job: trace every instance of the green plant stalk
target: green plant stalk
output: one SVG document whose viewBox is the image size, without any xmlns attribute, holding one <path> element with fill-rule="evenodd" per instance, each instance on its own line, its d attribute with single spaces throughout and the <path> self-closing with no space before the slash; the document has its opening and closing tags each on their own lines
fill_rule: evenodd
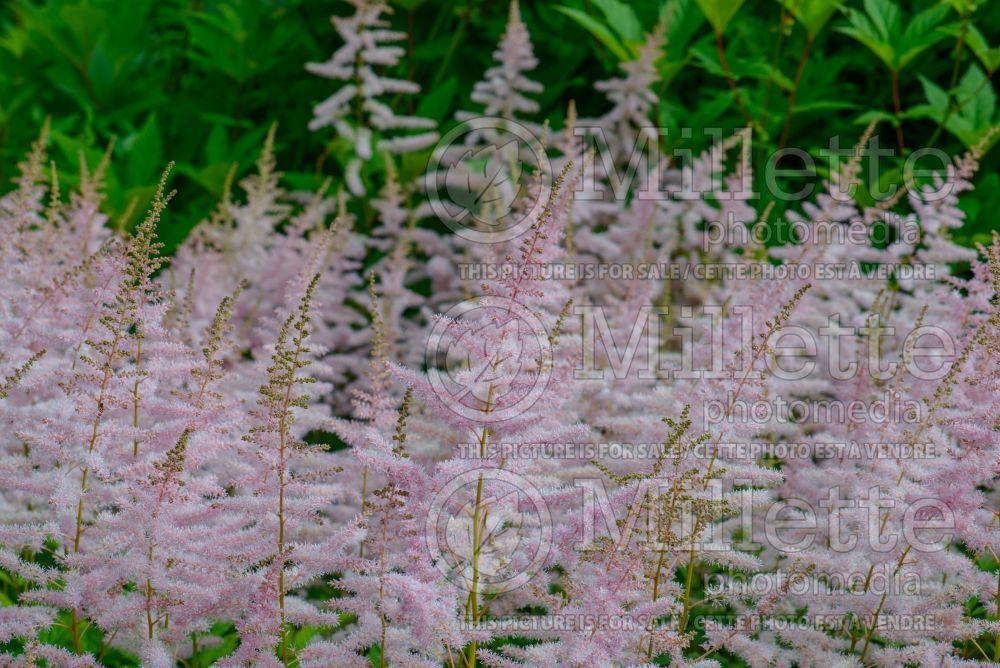
<svg viewBox="0 0 1000 668">
<path fill-rule="evenodd" d="M 285 445 L 285 438 L 286 430 L 284 416 L 281 420 L 279 454 L 279 507 L 278 511 L 279 523 L 277 550 L 279 562 L 279 583 L 280 635 L 280 650 L 282 663 L 287 666 L 287 633 L 286 622 L 284 565 L 285 529 Z M 286 391 L 286 404 L 290 397 L 292 384 L 290 381 Z"/>
<path fill-rule="evenodd" d="M 690 608 L 690 600 L 693 584 L 693 574 L 695 563 L 695 550 L 694 541 L 700 529 L 701 516 L 695 518 L 695 523 L 692 531 L 691 546 L 690 550 L 680 629 L 683 634 Z M 747 371 L 741 379 L 725 412 L 726 419 L 731 414 L 753 367 L 765 351 L 763 344 L 754 353 L 747 367 Z M 725 436 L 724 431 L 715 442 L 716 447 L 712 448 L 713 454 L 707 467 L 703 487 L 707 488 L 708 481 L 713 469 L 716 457 L 717 446 Z"/>
<path fill-rule="evenodd" d="M 743 100 L 725 54 L 725 47 L 721 31 L 715 33 L 715 46 L 726 78 L 729 86 L 733 94 L 737 107 L 748 125 L 752 126 L 754 124 L 752 119 L 744 104 Z"/>
<path fill-rule="evenodd" d="M 665 561 L 666 552 L 667 552 L 665 544 L 659 554 L 656 569 L 654 573 L 652 599 L 654 603 L 658 600 L 660 579 Z M 677 493 L 678 492 L 676 482 L 671 486 L 671 496 L 665 521 L 670 522 L 676 505 Z M 651 633 L 647 651 L 647 659 L 652 660 L 654 646 L 653 645 L 654 639 Z"/>
<path fill-rule="evenodd" d="M 961 18 L 959 35 L 956 42 L 954 62 L 948 90 L 948 95 L 949 103 L 945 113 L 927 144 L 933 146 L 943 131 L 949 119 L 958 105 L 958 101 L 954 99 L 954 90 L 958 82 L 962 58 L 964 51 L 970 17 L 966 14 L 962 14 Z"/>
<path fill-rule="evenodd" d="M 1000 662 L 1000 633 L 995 635 L 994 644 L 994 648 L 993 659 L 994 663 Z M 995 602 L 997 606 L 998 616 L 1000 616 L 1000 560 L 998 560 L 998 570 L 997 587 L 995 595 Z"/>
<path fill-rule="evenodd" d="M 679 625 L 679 632 L 683 634 L 686 628 L 690 614 L 691 606 L 690 601 L 693 588 L 693 578 L 695 567 L 695 542 L 699 523 L 697 520 L 692 534 L 689 553 L 689 562 L 687 568 L 684 597 L 682 603 L 682 613 Z"/>
<path fill-rule="evenodd" d="M 141 380 L 141 376 L 138 376 L 134 382 L 133 391 L 133 426 L 136 431 L 136 434 L 133 440 L 133 459 L 137 459 L 139 452 L 139 443 L 138 434 L 139 422 L 140 402 L 139 387 Z M 137 339 L 136 364 L 136 368 L 140 368 L 142 353 L 142 337 L 140 332 Z"/>
<path fill-rule="evenodd" d="M 880 601 L 873 615 L 871 624 L 865 636 L 865 639 L 859 659 L 862 664 L 864 663 L 869 646 L 877 625 L 877 621 L 887 597 L 888 591 L 884 591 L 880 599 Z M 903 551 L 893 572 L 893 578 L 897 575 L 902 566 L 907 555 L 912 547 L 908 545 Z M 866 581 L 865 592 L 867 593 L 869 583 Z M 871 574 L 870 570 L 869 579 Z"/>
<path fill-rule="evenodd" d="M 288 666 L 288 634 L 285 603 L 285 575 L 284 571 L 285 535 L 285 521 L 286 453 L 288 445 L 287 441 L 289 428 L 288 416 L 292 399 L 292 392 L 295 382 L 294 373 L 290 373 L 285 388 L 279 423 L 279 467 L 278 471 L 279 493 L 277 554 L 279 561 L 279 579 L 280 641 L 280 654 L 283 665 Z M 298 346 L 292 359 L 291 368 L 295 368 L 299 358 Z"/>
<path fill-rule="evenodd" d="M 467 619 L 473 626 L 480 622 L 480 608 L 478 599 L 480 542 L 481 542 L 480 526 L 485 523 L 485 517 L 482 513 L 481 505 L 484 480 L 481 472 L 477 484 L 473 515 L 472 558 L 472 581 L 469 594 L 466 613 Z M 467 668 L 476 668 L 478 644 L 476 640 L 471 640 L 466 661 Z M 485 448 L 488 437 L 488 427 L 484 424 L 479 440 L 480 459 L 485 458 Z M 484 413 L 488 415 L 491 411 L 492 397 L 494 390 L 493 383 L 488 389 Z M 499 360 L 493 363 L 494 368 Z"/>
<path fill-rule="evenodd" d="M 779 143 L 779 150 L 786 146 L 790 130 L 792 118 L 794 113 L 794 107 L 797 91 L 800 85 L 801 79 L 813 42 L 813 36 L 807 35 L 801 56 L 794 76 L 792 88 L 789 92 L 786 117 Z"/>
<path fill-rule="evenodd" d="M 105 366 L 97 400 L 98 410 L 92 424 L 92 431 L 88 446 L 88 454 L 92 454 L 96 446 L 99 435 L 99 431 L 104 409 L 104 399 L 106 395 L 108 385 L 114 373 L 112 362 L 117 353 L 121 340 L 121 334 L 116 330 L 110 349 L 109 358 Z M 73 554 L 79 553 L 83 527 L 84 499 L 87 489 L 89 465 L 82 468 L 80 494 L 77 506 L 73 544 Z M 75 607 L 71 612 L 70 628 L 73 641 L 74 654 L 82 654 L 82 632 L 79 626 L 79 617 Z"/>
<path fill-rule="evenodd" d="M 782 47 L 784 40 L 785 25 L 790 15 L 786 9 L 782 9 L 779 18 L 778 31 L 772 61 L 772 67 L 777 70 Z M 760 124 L 766 126 L 768 118 L 770 102 L 774 85 L 773 78 L 768 78 L 765 94 Z"/>
<path fill-rule="evenodd" d="M 367 507 L 367 494 L 368 472 L 367 466 L 363 469 L 361 495 L 361 510 L 362 516 L 365 512 Z M 364 558 L 364 541 L 362 540 L 359 546 L 359 558 Z"/>
<path fill-rule="evenodd" d="M 151 579 L 147 577 L 145 585 L 145 607 L 148 638 L 151 642 L 154 638 L 155 624 L 152 614 L 152 609 L 153 589 Z M 150 542 L 147 553 L 148 564 L 152 565 L 154 552 L 152 542 Z"/>
<path fill-rule="evenodd" d="M 865 581 L 862 589 L 863 593 L 867 593 L 869 589 L 874 569 L 874 564 L 871 564 L 867 573 Z M 844 627 L 851 639 L 851 643 L 849 653 L 854 653 L 858 640 L 860 640 L 861 636 L 854 636 L 848 627 Z"/>
<path fill-rule="evenodd" d="M 386 529 L 387 521 L 382 521 L 382 538 L 380 550 L 379 604 L 380 627 L 380 637 L 379 668 L 386 668 L 386 642 L 388 623 L 384 610 L 385 579 L 386 571 L 386 566 L 385 545 L 387 540 Z"/>
</svg>

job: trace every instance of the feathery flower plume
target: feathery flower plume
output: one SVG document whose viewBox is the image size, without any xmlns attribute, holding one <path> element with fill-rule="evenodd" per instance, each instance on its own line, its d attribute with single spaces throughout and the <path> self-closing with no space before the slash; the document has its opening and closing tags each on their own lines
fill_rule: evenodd
<svg viewBox="0 0 1000 668">
<path fill-rule="evenodd" d="M 392 44 L 407 38 L 405 33 L 389 29 L 389 23 L 381 16 L 392 12 L 388 4 L 380 0 L 350 0 L 356 11 L 351 17 L 332 16 L 331 21 L 344 43 L 325 63 L 307 63 L 306 69 L 316 75 L 344 83 L 338 91 L 316 106 L 309 127 L 313 131 L 330 126 L 353 146 L 353 156 L 345 168 L 347 184 L 353 195 L 360 197 L 366 192 L 361 176 L 362 164 L 372 158 L 374 152 L 385 152 L 396 155 L 419 151 L 431 145 L 437 138 L 434 121 L 416 116 L 398 115 L 382 98 L 396 94 L 411 95 L 421 90 L 414 82 L 384 76 L 381 72 L 397 66 L 404 52 L 403 48 Z M 394 134 L 401 130 L 418 130 L 418 133 Z"/>
</svg>

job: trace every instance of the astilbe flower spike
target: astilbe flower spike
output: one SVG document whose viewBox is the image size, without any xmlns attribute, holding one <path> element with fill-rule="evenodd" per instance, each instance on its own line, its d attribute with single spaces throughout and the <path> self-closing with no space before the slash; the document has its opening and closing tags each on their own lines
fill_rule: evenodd
<svg viewBox="0 0 1000 668">
<path fill-rule="evenodd" d="M 396 114 L 382 98 L 397 94 L 413 95 L 419 92 L 421 87 L 410 81 L 388 77 L 381 72 L 398 64 L 404 49 L 391 43 L 405 39 L 405 33 L 388 29 L 390 24 L 381 16 L 392 12 L 389 5 L 381 0 L 349 0 L 355 9 L 354 15 L 347 17 L 334 16 L 331 20 L 344 43 L 325 63 L 307 63 L 306 69 L 316 75 L 344 82 L 339 90 L 315 107 L 309 129 L 316 130 L 330 126 L 353 146 L 353 155 L 345 169 L 345 180 L 352 194 L 359 197 L 364 195 L 365 187 L 361 177 L 362 165 L 373 157 L 373 152 L 386 152 L 397 155 L 421 150 L 431 145 L 437 138 L 434 121 L 416 116 Z M 417 130 L 421 132 L 388 136 L 401 130 Z"/>
<path fill-rule="evenodd" d="M 482 107 L 481 112 L 461 111 L 456 114 L 456 120 L 465 121 L 482 116 L 499 118 L 525 125 L 539 135 L 539 126 L 523 116 L 536 114 L 539 109 L 538 103 L 527 96 L 542 92 L 542 85 L 529 78 L 526 73 L 535 69 L 539 65 L 531 43 L 530 34 L 522 19 L 519 0 L 510 0 L 508 19 L 503 34 L 493 55 L 495 64 L 485 72 L 482 80 L 475 85 L 471 99 Z M 481 136 L 488 143 L 494 138 L 488 130 L 480 132 L 470 132 L 466 137 L 467 143 L 476 142 Z"/>
</svg>

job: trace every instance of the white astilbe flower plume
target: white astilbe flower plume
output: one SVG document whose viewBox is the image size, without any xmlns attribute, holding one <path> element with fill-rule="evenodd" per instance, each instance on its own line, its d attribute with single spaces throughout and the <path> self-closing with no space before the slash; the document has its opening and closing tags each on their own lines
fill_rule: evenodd
<svg viewBox="0 0 1000 668">
<path fill-rule="evenodd" d="M 331 21 L 344 43 L 325 63 L 307 63 L 305 68 L 313 74 L 345 83 L 342 87 L 314 108 L 314 116 L 308 127 L 314 131 L 330 126 L 354 145 L 354 154 L 346 168 L 345 179 L 353 195 L 362 196 L 365 190 L 360 174 L 362 163 L 371 159 L 374 151 L 402 154 L 421 150 L 432 144 L 438 137 L 433 120 L 416 116 L 398 115 L 379 97 L 398 94 L 409 95 L 419 93 L 420 87 L 411 81 L 383 76 L 378 72 L 397 66 L 405 52 L 403 48 L 390 43 L 406 39 L 406 33 L 389 29 L 389 23 L 381 17 L 393 11 L 385 2 L 369 0 L 348 0 L 357 9 L 351 17 L 332 16 Z M 423 132 L 385 136 L 399 130 L 406 131 L 419 130 Z"/>
</svg>

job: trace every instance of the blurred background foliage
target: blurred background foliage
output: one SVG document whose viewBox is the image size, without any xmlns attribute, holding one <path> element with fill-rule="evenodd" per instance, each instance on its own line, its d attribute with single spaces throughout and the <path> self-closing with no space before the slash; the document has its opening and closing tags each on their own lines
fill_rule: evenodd
<svg viewBox="0 0 1000 668">
<path fill-rule="evenodd" d="M 213 207 L 233 162 L 239 176 L 250 169 L 270 123 L 278 122 L 278 159 L 290 188 L 314 188 L 329 174 L 338 182 L 341 149 L 332 134 L 307 131 L 312 106 L 332 93 L 330 82 L 305 72 L 304 62 L 325 60 L 338 45 L 328 15 L 352 13 L 345 2 L 326 0 L 3 0 L 0 4 L 0 186 L 4 190 L 47 115 L 51 117 L 54 158 L 64 183 L 73 185 L 81 153 L 92 166 L 114 140 L 106 206 L 116 223 L 128 227 L 141 213 L 166 162 L 177 161 L 172 185 L 180 191 L 160 231 L 170 249 Z M 1000 65 L 1000 1 L 787 0 L 522 0 L 522 9 L 540 64 L 533 77 L 545 84 L 540 115 L 559 127 L 567 100 L 575 99 L 581 116 L 598 116 L 608 105 L 592 84 L 617 73 L 619 61 L 635 57 L 643 36 L 663 16 L 669 42 L 660 61 L 658 120 L 669 129 L 665 148 L 701 150 L 711 143 L 703 128 L 753 126 L 757 173 L 773 150 L 786 144 L 816 153 L 836 136 L 843 147 L 852 147 L 871 118 L 880 118 L 880 142 L 886 148 L 936 146 L 953 155 L 975 144 L 1000 118 L 993 76 Z M 395 26 L 409 32 L 407 55 L 396 74 L 420 83 L 424 91 L 398 104 L 449 126 L 457 109 L 475 109 L 468 95 L 489 64 L 509 11 L 504 0 L 393 0 Z M 992 213 L 1000 209 L 1000 183 L 996 156 L 989 153 L 975 191 L 962 202 L 971 218 L 962 239 L 969 243 L 996 227 Z M 902 160 L 896 159 L 882 177 L 899 180 Z M 417 175 L 423 166 L 418 159 L 402 166 L 404 174 Z"/>
</svg>

